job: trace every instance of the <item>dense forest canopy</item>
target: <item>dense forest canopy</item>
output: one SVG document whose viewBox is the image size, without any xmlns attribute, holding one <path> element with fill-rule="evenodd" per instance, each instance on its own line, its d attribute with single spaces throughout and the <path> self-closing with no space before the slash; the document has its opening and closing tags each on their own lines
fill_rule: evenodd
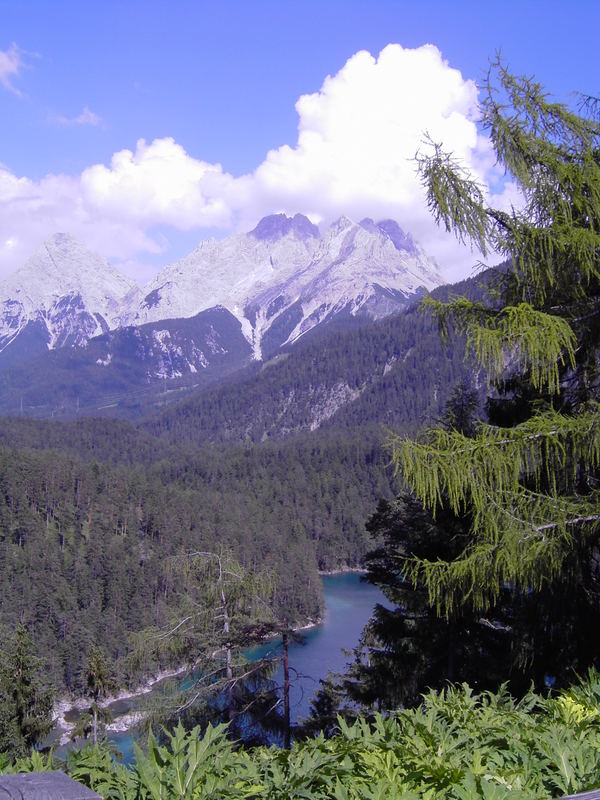
<svg viewBox="0 0 600 800">
<path fill-rule="evenodd" d="M 391 491 L 386 459 L 375 440 L 333 436 L 307 442 L 297 441 L 226 452 L 207 450 L 193 460 L 160 461 L 152 469 L 112 467 L 51 451 L 0 449 L 0 513 L 2 518 L 0 606 L 6 631 L 21 621 L 29 627 L 55 686 L 81 687 L 83 660 L 91 643 L 102 645 L 114 660 L 124 657 L 128 650 L 128 633 L 164 621 L 183 599 L 183 589 L 165 567 L 168 559 L 180 553 L 230 547 L 248 569 L 268 567 L 276 574 L 274 601 L 279 612 L 299 622 L 317 618 L 321 612 L 320 580 L 316 571 L 359 562 L 366 550 L 362 522 L 375 498 Z"/>
</svg>

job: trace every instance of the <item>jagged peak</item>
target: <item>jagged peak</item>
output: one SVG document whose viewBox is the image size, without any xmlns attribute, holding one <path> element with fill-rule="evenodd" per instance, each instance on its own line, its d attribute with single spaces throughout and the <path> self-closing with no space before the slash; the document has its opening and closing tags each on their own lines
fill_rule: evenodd
<svg viewBox="0 0 600 800">
<path fill-rule="evenodd" d="M 43 257 L 50 254 L 55 254 L 69 262 L 73 261 L 74 259 L 78 262 L 83 259 L 82 266 L 87 263 L 94 264 L 96 268 L 101 262 L 110 272 L 117 272 L 114 268 L 109 265 L 105 258 L 95 251 L 90 248 L 78 238 L 67 232 L 56 232 L 46 239 L 32 256 L 25 262 L 24 267 L 28 265 L 36 262 L 38 257 Z"/>
<path fill-rule="evenodd" d="M 85 247 L 81 241 L 71 234 L 67 232 L 56 232 L 44 241 L 43 245 L 46 246 L 51 245 L 59 247 L 75 244 L 81 247 Z"/>
<path fill-rule="evenodd" d="M 345 215 L 341 215 L 338 219 L 333 222 L 330 227 L 330 231 L 334 233 L 340 232 L 351 227 L 355 227 L 356 223 Z"/>
<path fill-rule="evenodd" d="M 396 249 L 400 251 L 404 250 L 412 254 L 417 254 L 417 249 L 412 237 L 409 233 L 405 233 L 398 223 L 392 219 L 386 219 L 377 223 L 376 228 L 390 238 Z"/>
<path fill-rule="evenodd" d="M 18 298 L 23 320 L 35 319 L 42 315 L 49 326 L 58 324 L 58 318 L 76 317 L 83 311 L 93 316 L 99 314 L 112 325 L 116 324 L 124 299 L 135 302 L 139 291 L 134 281 L 123 275 L 100 255 L 90 249 L 74 236 L 65 232 L 57 232 L 45 240 L 23 265 L 0 282 L 0 305 L 5 306 Z M 0 319 L 0 328 L 13 325 L 9 320 Z M 55 341 L 54 329 L 49 329 L 51 341 Z M 52 323 L 50 317 L 57 318 Z"/>
<path fill-rule="evenodd" d="M 70 288 L 78 290 L 91 282 L 106 284 L 118 297 L 136 289 L 138 284 L 134 280 L 123 274 L 98 253 L 91 249 L 78 238 L 67 232 L 56 232 L 46 239 L 28 259 L 14 272 L 4 278 L 0 285 L 10 287 L 24 282 L 28 283 L 32 280 L 39 280 L 41 289 L 45 286 L 49 291 L 53 283 L 57 287 L 66 286 L 65 293 Z"/>
<path fill-rule="evenodd" d="M 67 232 L 57 232 L 47 238 L 16 272 L 12 273 L 15 277 L 21 274 L 39 270 L 42 262 L 45 269 L 51 269 L 60 276 L 65 274 L 65 268 L 69 273 L 68 278 L 72 278 L 71 272 L 77 273 L 84 270 L 91 264 L 96 270 L 100 263 L 112 272 L 117 272 L 106 261 L 102 256 L 88 248 L 82 241 Z M 55 257 L 61 258 L 60 262 L 55 262 Z"/>
<path fill-rule="evenodd" d="M 370 233 L 379 233 L 379 228 L 375 223 L 373 219 L 366 217 L 359 222 L 360 227 L 361 227 Z"/>
<path fill-rule="evenodd" d="M 250 231 L 250 235 L 259 240 L 269 240 L 274 241 L 290 234 L 295 235 L 298 239 L 314 238 L 318 238 L 320 234 L 318 227 L 311 222 L 306 216 L 298 213 L 293 217 L 289 217 L 284 213 L 270 215 L 263 217 L 252 231 Z"/>
</svg>

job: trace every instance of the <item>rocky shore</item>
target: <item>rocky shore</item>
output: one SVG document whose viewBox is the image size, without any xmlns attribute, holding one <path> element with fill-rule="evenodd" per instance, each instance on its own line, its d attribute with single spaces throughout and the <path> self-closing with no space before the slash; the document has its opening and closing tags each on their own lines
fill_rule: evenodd
<svg viewBox="0 0 600 800">
<path fill-rule="evenodd" d="M 70 740 L 76 723 L 67 719 L 67 715 L 74 711 L 80 712 L 90 707 L 90 698 L 61 697 L 54 705 L 53 714 L 55 728 L 60 736 L 60 745 L 67 744 Z M 182 667 L 175 669 L 162 671 L 150 677 L 134 690 L 124 690 L 106 697 L 100 704 L 103 709 L 119 701 L 128 701 L 147 694 L 152 691 L 154 687 L 162 681 L 179 675 L 186 671 L 187 667 Z M 142 719 L 142 714 L 138 712 L 129 712 L 117 716 L 115 720 L 106 726 L 108 732 L 120 732 L 128 730 L 137 724 Z"/>
</svg>

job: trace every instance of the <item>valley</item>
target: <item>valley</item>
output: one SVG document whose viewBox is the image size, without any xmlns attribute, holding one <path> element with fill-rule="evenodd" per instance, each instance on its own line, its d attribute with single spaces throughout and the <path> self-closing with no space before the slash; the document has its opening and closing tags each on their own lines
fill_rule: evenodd
<svg viewBox="0 0 600 800">
<path fill-rule="evenodd" d="M 0 450 L 0 794 L 36 798 L 49 787 L 108 800 L 399 800 L 536 800 L 600 795 L 600 105 L 593 66 L 599 9 L 591 2 L 538 10 L 523 4 L 312 3 L 197 3 L 7 0 L 0 4 Z"/>
<path fill-rule="evenodd" d="M 175 307 L 172 301 L 147 305 L 134 324 L 107 330 L 86 340 L 52 338 L 45 352 L 4 365 L 0 374 L 0 406 L 6 415 L 21 397 L 17 415 L 0 417 L 0 481 L 4 487 L 1 510 L 8 533 L 3 536 L 1 615 L 8 630 L 21 619 L 34 635 L 53 685 L 80 693 L 85 655 L 91 642 L 98 643 L 117 666 L 119 683 L 133 685 L 147 672 L 170 668 L 177 656 L 160 655 L 135 666 L 130 660 L 132 636 L 142 629 L 163 627 L 185 606 L 185 593 L 168 566 L 178 554 L 197 550 L 230 551 L 245 569 L 268 568 L 275 578 L 274 614 L 299 626 L 323 612 L 318 572 L 360 565 L 369 545 L 364 524 L 380 497 L 393 497 L 397 483 L 387 464 L 385 425 L 407 432 L 439 414 L 455 382 L 468 373 L 457 348 L 441 347 L 435 326 L 407 301 L 415 284 L 404 284 L 404 294 L 387 295 L 392 306 L 366 300 L 364 289 L 371 277 L 363 262 L 376 244 L 401 259 L 425 264 L 421 249 L 395 224 L 339 222 L 323 241 L 300 215 L 267 217 L 250 235 L 207 247 L 210 253 L 245 246 L 247 254 L 306 252 L 323 262 L 335 239 L 339 261 L 330 268 L 345 271 L 357 294 L 334 314 L 322 287 L 318 305 L 330 310 L 294 343 L 263 330 L 261 354 L 270 341 L 286 345 L 259 361 L 254 333 L 249 338 L 246 323 L 223 306 L 197 311 L 203 296 L 184 290 L 192 317 L 147 320 Z M 70 238 L 56 238 L 53 246 L 76 261 L 86 257 Z M 84 337 L 80 313 L 59 323 Z M 274 293 L 291 274 L 290 265 L 281 267 Z M 457 288 L 481 294 L 478 280 Z M 194 264 L 206 256 L 204 245 L 191 255 Z M 29 580 L 32 572 L 48 576 L 43 585 Z M 253 297 L 266 297 L 263 276 Z M 20 333 L 2 352 L 18 347 Z M 45 314 L 49 332 L 57 318 Z M 115 311 L 111 325 L 124 316 Z M 436 273 L 423 281 L 438 282 Z"/>
</svg>

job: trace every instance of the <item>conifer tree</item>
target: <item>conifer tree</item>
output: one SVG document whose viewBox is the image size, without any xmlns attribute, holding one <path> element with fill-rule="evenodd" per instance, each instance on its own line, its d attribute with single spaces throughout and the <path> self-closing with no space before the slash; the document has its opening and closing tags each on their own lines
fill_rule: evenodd
<svg viewBox="0 0 600 800">
<path fill-rule="evenodd" d="M 150 713 L 161 721 L 184 718 L 186 723 L 199 720 L 229 721 L 231 735 L 240 735 L 237 722 L 252 709 L 261 706 L 266 682 L 269 706 L 273 704 L 273 696 L 268 678 L 275 664 L 269 658 L 252 661 L 246 657 L 246 651 L 274 629 L 270 602 L 273 589 L 271 575 L 265 571 L 252 572 L 243 567 L 227 550 L 217 551 L 195 551 L 171 558 L 169 566 L 173 574 L 184 586 L 184 600 L 166 629 L 145 631 L 139 638 L 139 655 L 145 659 L 149 652 L 158 653 L 179 664 L 187 662 L 187 677 L 185 681 L 178 679 L 179 685 L 186 684 L 186 688 L 171 694 L 162 706 Z"/>
<path fill-rule="evenodd" d="M 420 500 L 436 515 L 442 506 L 457 514 L 470 513 L 472 520 L 469 540 L 454 560 L 412 558 L 403 563 L 404 572 L 427 587 L 431 603 L 447 614 L 466 601 L 479 611 L 491 606 L 506 585 L 522 591 L 539 590 L 572 567 L 574 552 L 583 545 L 593 549 L 600 521 L 598 479 L 600 452 L 600 415 L 598 410 L 600 317 L 600 126 L 594 102 L 584 102 L 578 113 L 551 101 L 534 79 L 513 76 L 498 59 L 489 71 L 481 118 L 508 179 L 518 184 L 523 205 L 508 212 L 489 206 L 481 186 L 450 156 L 434 143 L 431 153 L 417 157 L 435 220 L 485 254 L 493 251 L 507 258 L 507 269 L 498 271 L 495 299 L 490 304 L 476 303 L 459 297 L 446 304 L 427 299 L 423 305 L 437 316 L 443 334 L 452 326 L 466 335 L 468 353 L 487 374 L 496 405 L 507 412 L 480 426 L 472 439 L 455 430 L 431 427 L 414 440 L 394 436 L 392 446 L 396 467 Z"/>
<path fill-rule="evenodd" d="M 115 690 L 117 685 L 113 676 L 111 667 L 100 647 L 93 645 L 89 650 L 84 672 L 86 681 L 86 694 L 91 700 L 91 704 L 87 712 L 81 715 L 73 731 L 72 738 L 91 735 L 94 747 L 98 744 L 99 733 L 103 733 L 106 725 L 113 719 L 109 709 L 101 707 L 101 702 L 111 691 Z"/>
<path fill-rule="evenodd" d="M 52 728 L 52 692 L 43 686 L 40 679 L 41 666 L 39 660 L 33 656 L 33 643 L 25 626 L 19 625 L 12 636 L 6 639 L 0 652 L 0 751 L 12 758 L 29 754 L 33 747 L 45 738 Z"/>
</svg>

